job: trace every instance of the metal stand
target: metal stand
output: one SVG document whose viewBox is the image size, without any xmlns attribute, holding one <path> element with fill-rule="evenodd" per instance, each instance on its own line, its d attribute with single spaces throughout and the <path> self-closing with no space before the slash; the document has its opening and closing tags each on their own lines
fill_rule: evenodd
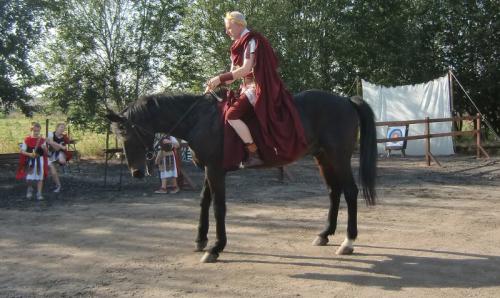
<svg viewBox="0 0 500 298">
<path fill-rule="evenodd" d="M 121 148 L 116 148 L 117 143 L 115 139 L 115 148 L 109 148 L 109 138 L 110 132 L 108 129 L 106 136 L 106 147 L 103 151 L 104 159 L 105 159 L 104 170 L 104 186 L 106 189 L 107 185 L 108 163 L 111 158 L 117 153 L 123 153 L 123 149 Z M 123 168 L 124 154 L 120 154 L 120 173 L 119 178 L 118 189 L 116 190 L 120 191 L 122 186 Z"/>
</svg>

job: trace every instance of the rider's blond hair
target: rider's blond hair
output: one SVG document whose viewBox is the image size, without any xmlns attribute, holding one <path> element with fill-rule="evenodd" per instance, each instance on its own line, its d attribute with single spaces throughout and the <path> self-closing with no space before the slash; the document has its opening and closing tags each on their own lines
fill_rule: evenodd
<svg viewBox="0 0 500 298">
<path fill-rule="evenodd" d="M 248 26 L 244 15 L 240 12 L 236 11 L 231 11 L 233 12 L 227 12 L 224 19 L 238 24 L 244 27 Z"/>
</svg>

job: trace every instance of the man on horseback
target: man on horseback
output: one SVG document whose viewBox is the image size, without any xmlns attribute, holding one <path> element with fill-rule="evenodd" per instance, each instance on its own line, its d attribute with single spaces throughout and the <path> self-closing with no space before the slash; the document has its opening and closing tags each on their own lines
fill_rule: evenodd
<svg viewBox="0 0 500 298">
<path fill-rule="evenodd" d="M 234 130 L 244 143 L 248 153 L 248 159 L 243 163 L 243 167 L 255 167 L 264 164 L 248 126 L 241 119 L 253 110 L 258 121 L 262 135 L 262 143 L 269 150 L 265 151 L 260 148 L 265 160 L 274 161 L 291 161 L 306 149 L 306 143 L 303 129 L 291 95 L 285 88 L 276 70 L 278 62 L 273 50 L 266 38 L 257 32 L 248 30 L 245 17 L 242 13 L 234 11 L 227 13 L 224 19 L 226 32 L 234 42 L 231 47 L 231 67 L 230 71 L 214 77 L 207 82 L 207 91 L 215 88 L 221 84 L 228 84 L 238 79 L 242 79 L 239 96 L 225 112 L 225 120 Z"/>
</svg>

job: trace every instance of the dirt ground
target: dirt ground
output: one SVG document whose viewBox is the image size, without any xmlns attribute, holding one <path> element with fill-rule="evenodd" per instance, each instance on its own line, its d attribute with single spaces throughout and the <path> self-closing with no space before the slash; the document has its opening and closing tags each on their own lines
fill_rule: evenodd
<svg viewBox="0 0 500 298">
<path fill-rule="evenodd" d="M 326 189 L 310 157 L 290 166 L 294 181 L 279 182 L 277 170 L 247 170 L 230 173 L 227 179 L 227 220 L 228 244 L 218 263 L 206 264 L 199 263 L 202 253 L 193 252 L 199 208 L 198 191 L 183 191 L 174 195 L 157 195 L 152 192 L 159 184 L 157 176 L 134 181 L 125 173 L 122 191 L 103 188 L 103 165 L 96 162 L 83 162 L 78 173 L 74 164 L 62 178 L 64 185 L 63 192 L 57 195 L 46 192 L 44 201 L 26 200 L 24 183 L 14 181 L 12 171 L 4 169 L 0 175 L 0 297 L 334 297 L 500 297 L 500 157 L 487 160 L 463 156 L 439 158 L 444 167 L 426 167 L 423 158 L 380 158 L 378 186 L 379 206 L 368 207 L 359 199 L 359 235 L 353 256 L 338 256 L 333 253 L 344 238 L 346 226 L 346 208 L 342 201 L 337 233 L 326 247 L 315 247 L 310 244 L 325 223 L 328 204 Z M 201 184 L 202 172 L 187 163 L 185 167 L 196 183 Z M 111 184 L 116 183 L 120 167 L 116 164 L 111 167 Z M 209 239 L 214 240 L 213 216 Z M 357 172 L 357 157 L 353 160 Z"/>
</svg>

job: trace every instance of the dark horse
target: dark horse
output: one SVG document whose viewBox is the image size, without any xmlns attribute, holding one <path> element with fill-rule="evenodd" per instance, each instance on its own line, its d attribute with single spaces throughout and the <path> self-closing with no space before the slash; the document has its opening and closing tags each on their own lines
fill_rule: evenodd
<svg viewBox="0 0 500 298">
<path fill-rule="evenodd" d="M 161 93 L 143 97 L 132 103 L 120 114 L 109 111 L 107 118 L 112 121 L 113 131 L 122 140 L 129 168 L 133 177 L 142 178 L 145 172 L 146 156 L 152 149 L 154 140 L 153 133 L 171 131 L 172 135 L 187 141 L 198 162 L 205 170 L 204 185 L 201 194 L 201 210 L 196 241 L 196 251 L 203 251 L 208 242 L 209 210 L 212 200 L 216 224 L 216 240 L 201 259 L 202 262 L 215 262 L 227 243 L 225 223 L 226 212 L 225 191 L 225 178 L 226 172 L 223 168 L 223 125 L 215 96 L 210 94 L 200 95 L 185 95 L 168 96 Z M 308 153 L 313 155 L 330 190 L 330 205 L 327 224 L 313 242 L 313 245 L 327 245 L 329 236 L 335 234 L 340 198 L 343 191 L 347 203 L 348 213 L 347 236 L 336 254 L 349 254 L 353 252 L 353 242 L 357 236 L 357 202 L 358 190 L 351 168 L 351 158 L 357 139 L 358 125 L 360 129 L 360 176 L 364 199 L 368 205 L 375 205 L 376 149 L 376 136 L 373 110 L 359 97 L 348 98 L 317 90 L 309 90 L 295 95 L 294 99 L 304 128 L 308 144 Z"/>
</svg>

